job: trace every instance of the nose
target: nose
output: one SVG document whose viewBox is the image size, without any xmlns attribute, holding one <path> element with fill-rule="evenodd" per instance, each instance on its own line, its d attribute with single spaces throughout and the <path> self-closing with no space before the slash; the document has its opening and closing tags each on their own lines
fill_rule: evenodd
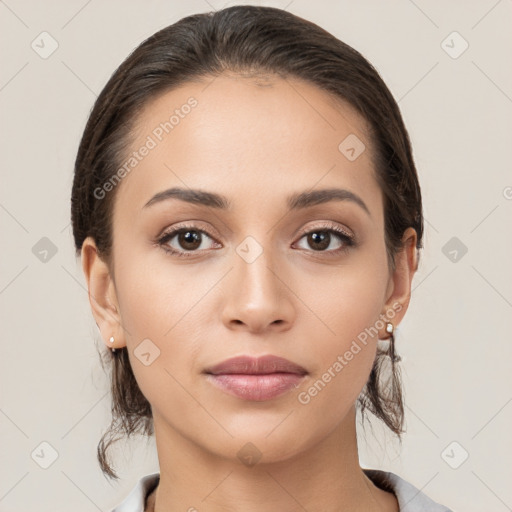
<svg viewBox="0 0 512 512">
<path fill-rule="evenodd" d="M 288 284 L 289 280 L 283 270 L 283 266 L 277 267 L 268 255 L 268 251 L 264 249 L 262 253 L 252 262 L 247 261 L 236 253 L 234 255 L 234 267 L 227 277 L 226 298 L 223 309 L 223 322 L 228 329 L 254 333 L 263 333 L 267 330 L 278 332 L 290 329 L 294 321 L 296 312 L 293 302 L 294 295 Z"/>
</svg>

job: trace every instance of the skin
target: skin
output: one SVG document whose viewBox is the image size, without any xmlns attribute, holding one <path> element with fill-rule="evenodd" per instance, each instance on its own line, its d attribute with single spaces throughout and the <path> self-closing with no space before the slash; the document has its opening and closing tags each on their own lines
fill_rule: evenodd
<svg viewBox="0 0 512 512">
<path fill-rule="evenodd" d="M 275 77 L 257 82 L 250 78 L 226 74 L 169 91 L 147 104 L 136 124 L 132 149 L 137 150 L 156 126 L 193 96 L 199 103 L 117 186 L 113 220 L 113 268 L 99 258 L 92 237 L 86 240 L 81 251 L 92 311 L 107 347 L 128 347 L 135 378 L 152 407 L 161 479 L 145 510 L 168 512 L 180 510 L 219 511 L 338 511 L 342 505 L 345 511 L 398 511 L 395 495 L 380 489 L 363 473 L 358 460 L 354 404 L 368 378 L 375 356 L 377 339 L 389 338 L 383 327 L 308 404 L 300 404 L 297 394 L 310 388 L 363 331 L 391 309 L 401 308 L 391 321 L 397 327 L 406 312 L 410 298 L 412 278 L 417 267 L 416 232 L 410 227 L 404 234 L 404 249 L 396 255 L 396 270 L 389 269 L 385 250 L 383 198 L 374 174 L 370 144 L 363 119 L 349 106 L 334 102 L 328 94 L 305 82 Z M 256 356 L 274 353 L 302 365 L 309 372 L 299 387 L 267 402 L 246 401 L 223 392 L 208 383 L 201 371 L 228 358 L 245 354 Z M 161 233 L 185 221 L 207 231 L 190 259 L 169 255 L 154 241 Z M 330 187 L 346 188 L 361 197 L 370 213 L 351 200 L 333 201 L 288 213 L 284 199 L 291 193 Z M 172 199 L 143 208 L 156 193 L 175 186 L 225 194 L 233 207 L 228 212 Z M 359 243 L 333 255 L 344 242 L 332 234 L 330 244 L 320 251 L 302 232 L 320 231 L 328 221 L 355 235 Z M 337 147 L 351 132 L 364 142 L 366 149 L 355 161 L 349 161 Z M 255 239 L 264 252 L 250 264 L 235 251 L 248 235 Z M 147 367 L 132 352 L 148 337 L 161 354 Z M 257 447 L 262 457 L 254 466 L 245 466 L 236 454 L 248 441 Z M 166 244 L 185 253 L 188 246 L 176 236 Z"/>
</svg>

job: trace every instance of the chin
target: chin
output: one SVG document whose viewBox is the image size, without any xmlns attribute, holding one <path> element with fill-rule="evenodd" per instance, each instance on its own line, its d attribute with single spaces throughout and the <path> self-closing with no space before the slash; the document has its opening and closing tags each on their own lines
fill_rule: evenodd
<svg viewBox="0 0 512 512">
<path fill-rule="evenodd" d="M 209 447 L 212 452 L 229 459 L 236 463 L 251 467 L 257 464 L 261 466 L 267 464 L 272 464 L 289 461 L 315 446 L 326 434 L 316 431 L 309 434 L 302 429 L 298 429 L 296 424 L 285 427 L 283 420 L 286 415 L 280 415 L 277 421 L 266 423 L 260 420 L 257 424 L 253 423 L 237 429 L 228 429 L 234 437 L 223 443 L 219 438 L 218 442 L 211 438 L 203 440 L 208 444 L 213 444 Z M 290 419 L 295 414 L 291 413 Z"/>
</svg>

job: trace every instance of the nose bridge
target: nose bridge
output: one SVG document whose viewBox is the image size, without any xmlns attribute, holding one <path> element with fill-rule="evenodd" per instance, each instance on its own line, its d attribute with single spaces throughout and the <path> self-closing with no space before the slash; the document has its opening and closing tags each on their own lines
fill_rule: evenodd
<svg viewBox="0 0 512 512">
<path fill-rule="evenodd" d="M 246 236 L 235 248 L 233 259 L 233 269 L 231 273 L 227 304 L 224 312 L 226 321 L 232 324 L 244 324 L 252 329 L 258 330 L 272 324 L 284 325 L 291 323 L 293 312 L 293 306 L 287 293 L 286 280 L 277 268 L 283 266 L 276 263 L 279 259 L 272 237 L 266 236 L 263 229 L 258 234 Z"/>
<path fill-rule="evenodd" d="M 276 256 L 272 247 L 272 241 L 270 237 L 263 238 L 260 234 L 257 239 L 252 235 L 248 235 L 235 249 L 236 255 L 234 263 L 235 267 L 234 272 L 237 282 L 236 286 L 240 286 L 240 291 L 247 295 L 250 300 L 261 300 L 270 301 L 276 296 L 281 294 L 279 283 L 273 267 L 275 267 Z"/>
</svg>

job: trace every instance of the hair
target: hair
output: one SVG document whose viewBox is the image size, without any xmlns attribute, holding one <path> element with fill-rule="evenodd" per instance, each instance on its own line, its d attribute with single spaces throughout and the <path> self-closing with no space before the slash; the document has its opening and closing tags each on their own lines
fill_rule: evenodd
<svg viewBox="0 0 512 512">
<path fill-rule="evenodd" d="M 188 16 L 160 30 L 141 43 L 114 72 L 98 97 L 90 113 L 77 153 L 71 199 L 71 217 L 77 257 L 87 236 L 95 240 L 99 255 L 112 271 L 112 216 L 117 187 L 99 200 L 94 191 L 103 186 L 119 168 L 130 144 L 135 121 L 146 105 L 158 96 L 189 82 L 228 73 L 243 75 L 288 77 L 305 81 L 330 94 L 334 101 L 340 100 L 352 106 L 368 125 L 376 177 L 383 194 L 386 251 L 390 268 L 395 269 L 395 255 L 403 248 L 402 235 L 409 226 L 417 232 L 416 252 L 422 247 L 423 223 L 421 192 L 408 134 L 396 102 L 375 68 L 357 51 L 315 24 L 278 8 L 244 5 Z M 153 420 L 150 404 L 140 390 L 132 370 L 126 347 L 112 352 L 105 348 L 101 365 L 106 362 L 111 371 L 112 422 L 98 443 L 97 456 L 103 473 L 110 478 L 119 478 L 108 462 L 107 452 L 110 446 L 121 438 L 136 433 L 153 435 Z M 357 400 L 363 415 L 366 409 L 382 420 L 401 441 L 404 417 L 400 372 L 392 355 L 394 337 L 387 351 L 378 346 L 375 360 L 367 382 Z M 391 371 L 385 380 L 386 361 L 390 363 Z"/>
</svg>

